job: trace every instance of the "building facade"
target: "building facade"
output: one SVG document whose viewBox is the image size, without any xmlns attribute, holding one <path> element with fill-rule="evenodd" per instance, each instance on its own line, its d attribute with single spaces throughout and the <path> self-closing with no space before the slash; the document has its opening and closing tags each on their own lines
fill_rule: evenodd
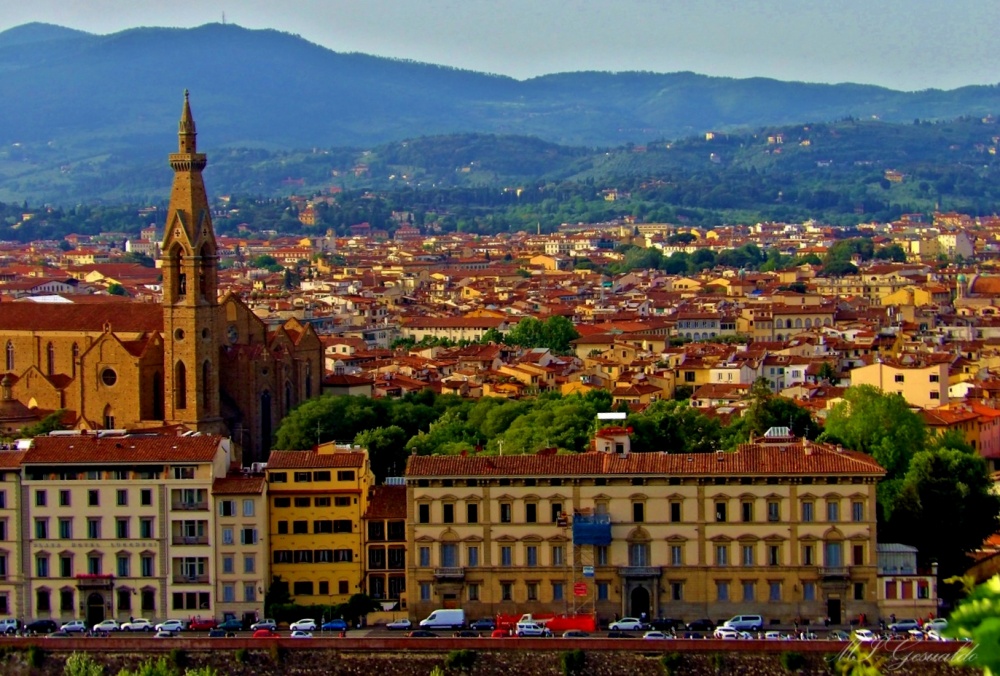
<svg viewBox="0 0 1000 676">
<path fill-rule="evenodd" d="M 266 483 L 263 473 L 238 472 L 215 480 L 212 487 L 213 509 L 216 525 L 214 536 L 215 565 L 218 583 L 215 590 L 219 615 L 223 618 L 236 618 L 248 625 L 262 618 L 264 595 L 270 581 L 269 564 L 270 560 L 267 537 L 268 523 Z M 185 539 L 190 536 L 190 532 L 182 534 Z"/>
<path fill-rule="evenodd" d="M 875 487 L 884 470 L 868 456 L 786 436 L 770 436 L 739 447 L 735 452 L 692 455 L 658 453 L 630 454 L 624 437 L 623 452 L 524 456 L 411 456 L 406 471 L 409 614 L 421 618 L 435 608 L 462 607 L 470 615 L 594 611 L 603 621 L 626 615 L 722 618 L 738 613 L 757 613 L 782 620 L 830 618 L 835 624 L 861 613 L 877 617 Z"/>
</svg>

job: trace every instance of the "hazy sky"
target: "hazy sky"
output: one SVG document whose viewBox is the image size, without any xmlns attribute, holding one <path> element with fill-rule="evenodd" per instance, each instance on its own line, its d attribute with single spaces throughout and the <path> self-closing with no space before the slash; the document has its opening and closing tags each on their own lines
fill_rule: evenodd
<svg viewBox="0 0 1000 676">
<path fill-rule="evenodd" d="M 689 71 L 735 77 L 765 76 L 788 80 L 871 83 L 907 90 L 1000 82 L 1000 53 L 994 36 L 1000 21 L 1000 0 L 319 0 L 0 0 L 0 31 L 35 20 L 104 34 L 139 26 L 193 26 L 225 20 L 249 28 L 271 28 L 296 34 L 334 50 L 403 58 L 525 78 L 548 73 L 587 70 Z"/>
</svg>

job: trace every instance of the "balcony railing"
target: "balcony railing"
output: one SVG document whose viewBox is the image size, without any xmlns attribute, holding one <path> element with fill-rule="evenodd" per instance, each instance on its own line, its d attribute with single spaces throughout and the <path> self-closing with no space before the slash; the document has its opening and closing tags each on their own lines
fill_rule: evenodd
<svg viewBox="0 0 1000 676">
<path fill-rule="evenodd" d="M 188 501 L 183 502 L 179 501 L 174 501 L 171 506 L 173 510 L 182 511 L 207 511 L 208 507 L 208 501 L 196 501 L 192 502 Z"/>
<path fill-rule="evenodd" d="M 192 575 L 176 574 L 173 575 L 173 583 L 178 584 L 207 584 L 210 582 L 209 575 Z"/>
<path fill-rule="evenodd" d="M 619 575 L 622 577 L 629 577 L 631 578 L 642 577 L 646 578 L 651 577 L 659 577 L 661 574 L 661 567 L 649 566 L 625 566 L 623 567 L 619 567 Z"/>
<path fill-rule="evenodd" d="M 205 545 L 209 544 L 208 536 L 188 536 L 174 535 L 172 538 L 172 545 Z"/>
<path fill-rule="evenodd" d="M 464 579 L 465 576 L 464 567 L 441 567 L 434 570 L 435 577 L 439 579 Z"/>
<path fill-rule="evenodd" d="M 849 572 L 849 568 L 842 566 L 840 567 L 820 567 L 819 570 L 820 575 L 825 578 L 847 578 L 850 576 Z"/>
</svg>

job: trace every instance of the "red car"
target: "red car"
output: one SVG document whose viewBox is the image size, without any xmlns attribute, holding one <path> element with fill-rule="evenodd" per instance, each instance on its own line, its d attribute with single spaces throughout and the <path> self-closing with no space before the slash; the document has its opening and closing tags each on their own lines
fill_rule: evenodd
<svg viewBox="0 0 1000 676">
<path fill-rule="evenodd" d="M 189 622 L 187 629 L 190 631 L 207 631 L 216 627 L 218 623 L 214 618 L 192 618 Z"/>
<path fill-rule="evenodd" d="M 268 628 L 263 628 L 254 631 L 252 638 L 279 638 L 280 634 L 273 630 Z"/>
</svg>

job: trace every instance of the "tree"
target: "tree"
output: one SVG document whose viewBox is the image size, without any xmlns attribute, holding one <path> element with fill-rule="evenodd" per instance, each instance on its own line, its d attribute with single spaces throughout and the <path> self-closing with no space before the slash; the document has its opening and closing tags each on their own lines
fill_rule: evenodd
<svg viewBox="0 0 1000 676">
<path fill-rule="evenodd" d="M 857 266 L 847 260 L 834 260 L 824 264 L 822 270 L 822 274 L 826 276 L 838 277 L 857 274 L 858 270 Z"/>
<path fill-rule="evenodd" d="M 19 437 L 29 438 L 46 435 L 53 431 L 65 429 L 65 426 L 62 422 L 62 418 L 65 414 L 65 409 L 60 409 L 50 414 L 36 424 L 21 429 Z"/>
<path fill-rule="evenodd" d="M 497 344 L 501 344 L 505 337 L 495 328 L 489 328 L 482 336 L 479 343 L 487 344 L 492 343 Z"/>
<path fill-rule="evenodd" d="M 264 600 L 265 616 L 272 616 L 271 607 L 291 604 L 293 601 L 290 591 L 290 584 L 279 575 L 275 575 L 272 579 L 271 583 L 266 592 Z"/>
<path fill-rule="evenodd" d="M 110 295 L 123 296 L 127 296 L 128 294 L 124 286 L 119 283 L 113 282 L 107 288 L 107 290 Z"/>
<path fill-rule="evenodd" d="M 812 418 L 810 413 L 789 399 L 772 394 L 769 383 L 766 378 L 758 378 L 752 386 L 749 395 L 750 403 L 743 415 L 723 431 L 724 447 L 731 448 L 750 440 L 751 436 L 761 436 L 774 427 L 787 427 L 795 436 L 813 439 L 819 434 L 819 427 Z"/>
<path fill-rule="evenodd" d="M 382 483 L 388 476 L 402 476 L 405 466 L 407 453 L 406 444 L 410 436 L 399 425 L 391 425 L 387 427 L 379 427 L 359 432 L 354 439 L 354 443 L 368 450 L 371 467 L 377 483 Z"/>
<path fill-rule="evenodd" d="M 902 395 L 885 393 L 871 385 L 861 385 L 848 388 L 842 401 L 835 406 L 828 415 L 821 440 L 842 444 L 847 448 L 869 454 L 888 472 L 877 488 L 881 518 L 887 519 L 893 510 L 895 500 L 914 453 L 926 447 L 927 436 L 923 420 L 911 410 Z"/>
<path fill-rule="evenodd" d="M 820 380 L 825 380 L 835 384 L 839 379 L 839 375 L 834 365 L 830 362 L 824 361 L 820 366 L 817 372 L 817 378 Z"/>
<path fill-rule="evenodd" d="M 63 672 L 64 676 L 104 676 L 105 671 L 104 666 L 97 662 L 87 653 L 79 653 L 73 652 L 66 660 Z"/>
<path fill-rule="evenodd" d="M 581 336 L 569 319 L 560 315 L 553 315 L 544 322 L 543 333 L 545 340 L 545 347 L 547 347 L 553 352 L 557 354 L 566 354 L 570 352 L 571 348 L 571 342 Z"/>
<path fill-rule="evenodd" d="M 718 447 L 721 434 L 721 427 L 717 419 L 709 417 L 690 405 L 689 401 L 659 400 L 648 407 L 643 412 L 631 414 L 627 419 L 627 425 L 633 429 L 631 447 L 635 452 L 699 453 L 715 451 Z"/>
<path fill-rule="evenodd" d="M 932 447 L 914 454 L 889 518 L 888 536 L 917 548 L 920 561 L 925 565 L 935 561 L 939 564 L 939 575 L 946 576 L 963 573 L 969 564 L 968 554 L 980 548 L 987 537 L 995 533 L 1000 525 L 1000 497 L 992 492 L 993 485 L 985 460 L 968 449 Z"/>
</svg>

